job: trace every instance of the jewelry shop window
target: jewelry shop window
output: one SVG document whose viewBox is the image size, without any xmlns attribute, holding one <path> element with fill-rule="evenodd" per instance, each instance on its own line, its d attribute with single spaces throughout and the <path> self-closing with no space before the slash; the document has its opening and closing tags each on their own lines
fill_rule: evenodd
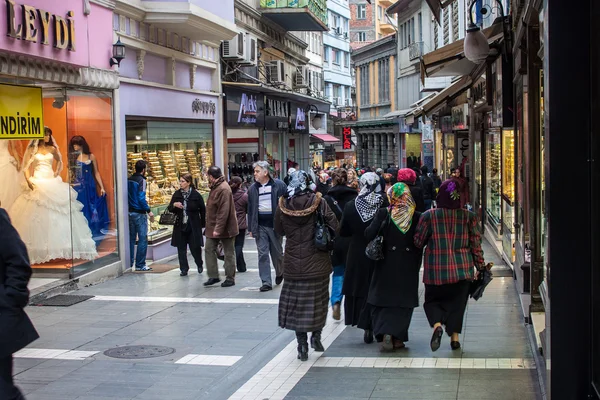
<svg viewBox="0 0 600 400">
<path fill-rule="evenodd" d="M 193 175 L 196 188 L 206 200 L 210 190 L 206 172 L 213 163 L 213 126 L 211 122 L 191 122 L 138 120 L 127 118 L 126 122 L 127 154 L 129 174 L 133 174 L 135 163 L 139 160 L 147 161 L 147 199 L 152 212 L 156 217 L 153 222 L 149 222 L 149 244 L 170 237 L 172 230 L 172 226 L 159 225 L 159 217 L 166 209 L 174 192 L 179 189 L 179 177 L 188 172 Z"/>
</svg>

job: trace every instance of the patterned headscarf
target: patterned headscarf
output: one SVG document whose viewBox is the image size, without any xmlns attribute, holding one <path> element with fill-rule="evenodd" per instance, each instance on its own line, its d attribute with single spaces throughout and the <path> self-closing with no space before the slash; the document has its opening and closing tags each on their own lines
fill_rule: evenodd
<svg viewBox="0 0 600 400">
<path fill-rule="evenodd" d="M 403 233 L 407 233 L 411 226 L 414 213 L 416 208 L 416 204 L 407 185 L 404 183 L 397 183 L 388 189 L 387 193 L 390 204 L 388 209 L 392 220 L 398 229 Z"/>
<path fill-rule="evenodd" d="M 372 219 L 379 208 L 383 205 L 384 201 L 380 179 L 376 173 L 368 172 L 361 176 L 359 183 L 360 191 L 358 196 L 355 201 L 356 209 L 362 221 L 366 222 Z"/>
<path fill-rule="evenodd" d="M 288 197 L 291 198 L 297 195 L 301 194 L 307 190 L 308 186 L 308 176 L 306 172 L 302 170 L 298 170 L 293 172 L 289 175 L 290 179 L 287 189 Z"/>
<path fill-rule="evenodd" d="M 437 208 L 453 209 L 457 209 L 461 208 L 460 194 L 457 182 L 454 179 L 444 181 L 439 189 L 436 199 Z"/>
<path fill-rule="evenodd" d="M 407 183 L 411 185 L 414 185 L 416 181 L 417 177 L 415 171 L 409 168 L 403 168 L 398 171 L 398 173 L 397 178 L 398 182 L 402 182 Z"/>
</svg>

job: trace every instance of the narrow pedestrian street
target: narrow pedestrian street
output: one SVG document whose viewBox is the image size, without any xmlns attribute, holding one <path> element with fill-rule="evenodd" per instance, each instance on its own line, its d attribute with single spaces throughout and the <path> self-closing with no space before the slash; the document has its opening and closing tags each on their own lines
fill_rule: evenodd
<svg viewBox="0 0 600 400">
<path fill-rule="evenodd" d="M 310 352 L 308 362 L 297 361 L 295 334 L 277 327 L 277 307 L 280 288 L 261 294 L 254 240 L 249 239 L 245 250 L 249 271 L 236 276 L 236 284 L 233 288 L 205 287 L 206 273 L 199 275 L 191 270 L 189 276 L 180 278 L 178 268 L 162 273 L 134 273 L 68 294 L 95 296 L 69 307 L 28 307 L 27 311 L 40 334 L 40 339 L 15 355 L 15 380 L 29 400 L 75 400 L 142 399 L 146 400 L 245 399 L 401 399 L 463 399 L 526 400 L 541 398 L 538 377 L 511 271 L 493 254 L 489 244 L 485 243 L 486 260 L 495 262 L 495 278 L 479 302 L 470 299 L 461 338 L 462 350 L 452 351 L 447 336 L 435 354 L 429 348 L 431 332 L 421 306 L 415 311 L 406 348 L 382 355 L 377 343 L 363 344 L 362 331 L 329 318 L 323 334 L 326 351 L 321 353 Z M 103 353 L 111 348 L 144 344 L 141 352 L 117 352 L 122 358 L 109 357 Z M 163 353 L 151 346 L 163 346 L 174 349 Z"/>
</svg>

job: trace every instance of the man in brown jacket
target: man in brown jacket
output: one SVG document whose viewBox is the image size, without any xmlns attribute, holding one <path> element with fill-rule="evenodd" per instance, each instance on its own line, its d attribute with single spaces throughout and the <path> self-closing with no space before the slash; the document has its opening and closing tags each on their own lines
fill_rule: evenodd
<svg viewBox="0 0 600 400">
<path fill-rule="evenodd" d="M 231 189 L 224 177 L 220 168 L 216 166 L 211 166 L 207 173 L 211 191 L 208 198 L 206 206 L 206 224 L 205 235 L 207 239 L 205 247 L 205 254 L 207 271 L 209 279 L 204 284 L 204 286 L 209 286 L 220 282 L 217 260 L 217 246 L 220 241 L 222 243 L 224 255 L 224 265 L 226 280 L 220 285 L 223 287 L 235 286 L 235 280 L 236 258 L 234 244 L 235 238 L 239 232 L 234 203 Z"/>
</svg>

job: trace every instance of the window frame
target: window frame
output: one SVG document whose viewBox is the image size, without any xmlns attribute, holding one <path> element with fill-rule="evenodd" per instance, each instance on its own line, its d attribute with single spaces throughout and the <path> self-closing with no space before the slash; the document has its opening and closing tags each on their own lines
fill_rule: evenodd
<svg viewBox="0 0 600 400">
<path fill-rule="evenodd" d="M 358 5 L 357 6 L 357 18 L 358 20 L 362 20 L 366 19 L 366 4 L 360 4 Z"/>
</svg>

